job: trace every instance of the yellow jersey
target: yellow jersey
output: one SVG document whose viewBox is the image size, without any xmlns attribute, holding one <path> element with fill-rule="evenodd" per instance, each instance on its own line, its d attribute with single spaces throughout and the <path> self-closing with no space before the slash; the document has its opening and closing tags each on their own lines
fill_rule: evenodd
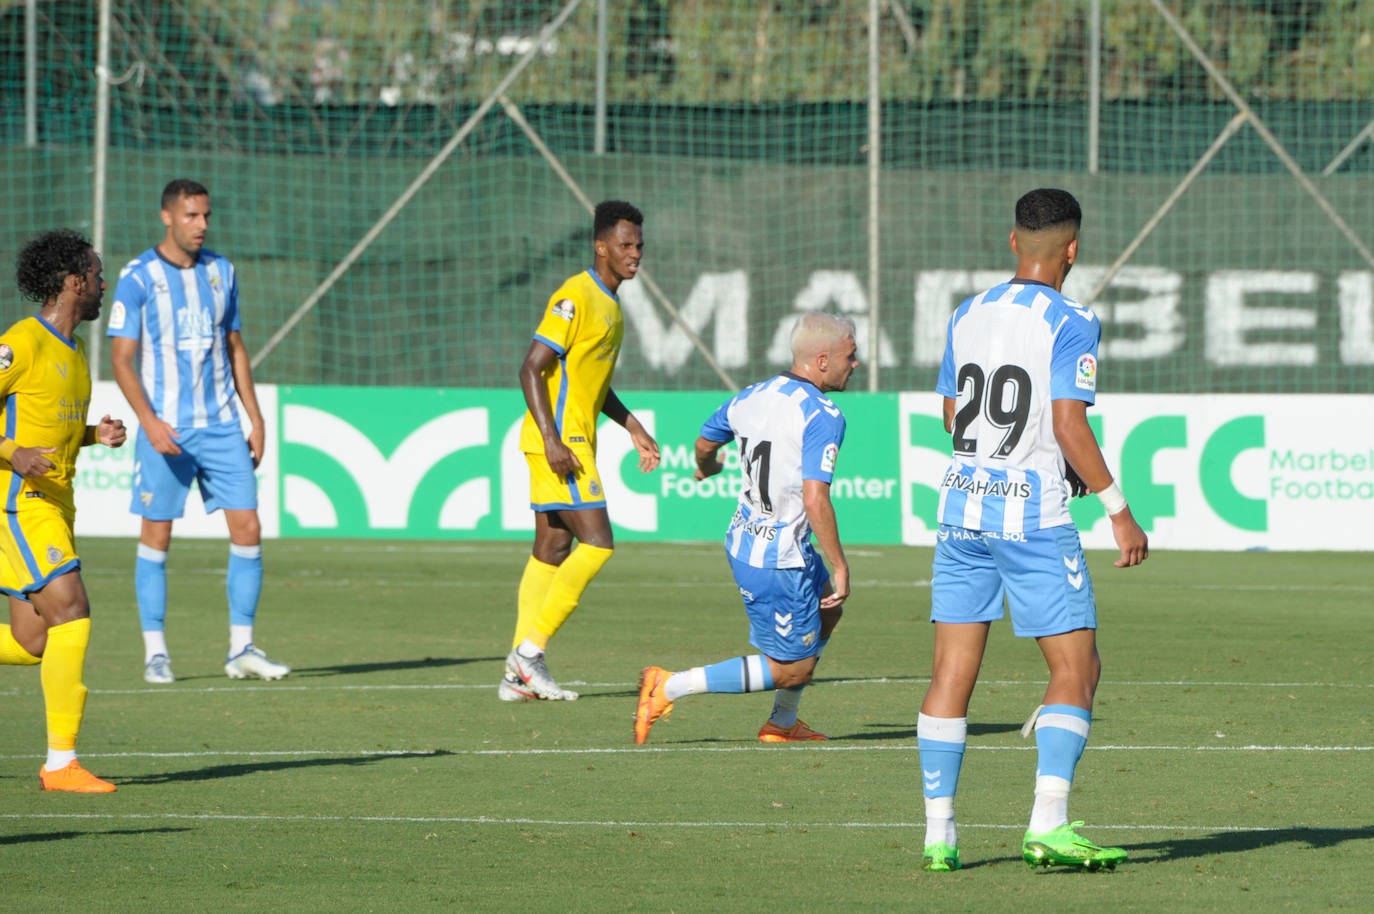
<svg viewBox="0 0 1374 914">
<path fill-rule="evenodd" d="M 28 499 L 44 499 L 74 517 L 73 481 L 77 457 L 84 440 L 92 388 L 84 340 L 79 337 L 67 338 L 37 316 L 19 321 L 0 336 L 0 416 L 4 437 L 23 447 L 51 447 L 57 449 L 47 457 L 55 467 L 42 478 L 24 478 L 14 474 L 8 460 L 0 459 L 0 484 L 4 485 L 5 511 L 17 512 Z"/>
<path fill-rule="evenodd" d="M 618 300 L 589 269 L 566 280 L 550 298 L 533 338 L 558 353 L 558 362 L 545 372 L 544 380 L 553 414 L 562 441 L 570 447 L 585 446 L 595 451 L 597 420 L 607 395 L 624 336 L 623 316 Z M 544 453 L 543 439 L 531 414 L 527 410 L 521 432 L 521 449 L 526 453 Z"/>
</svg>

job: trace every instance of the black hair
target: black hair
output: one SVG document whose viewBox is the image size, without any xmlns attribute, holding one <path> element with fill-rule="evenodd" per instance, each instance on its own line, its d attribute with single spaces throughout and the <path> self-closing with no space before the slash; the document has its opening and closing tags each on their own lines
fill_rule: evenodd
<svg viewBox="0 0 1374 914">
<path fill-rule="evenodd" d="M 161 209 L 168 210 L 180 197 L 208 196 L 209 192 L 202 184 L 190 179 L 178 178 L 169 182 L 163 190 L 161 200 Z"/>
<path fill-rule="evenodd" d="M 1079 203 L 1068 191 L 1049 188 L 1040 188 L 1026 193 L 1017 201 L 1015 209 L 1015 223 L 1018 228 L 1035 231 L 1072 224 L 1076 230 L 1081 226 L 1082 214 Z"/>
<path fill-rule="evenodd" d="M 62 291 L 66 277 L 70 275 L 84 276 L 91 266 L 90 257 L 93 249 L 90 241 L 80 234 L 69 229 L 57 229 L 43 234 L 28 243 L 19 254 L 16 265 L 16 278 L 19 289 L 25 298 L 35 302 L 44 303 L 54 298 Z"/>
<path fill-rule="evenodd" d="M 605 234 L 613 229 L 621 220 L 628 221 L 637 226 L 642 226 L 644 217 L 640 210 L 627 202 L 616 200 L 607 200 L 596 205 L 594 217 L 594 239 L 601 239 Z"/>
</svg>

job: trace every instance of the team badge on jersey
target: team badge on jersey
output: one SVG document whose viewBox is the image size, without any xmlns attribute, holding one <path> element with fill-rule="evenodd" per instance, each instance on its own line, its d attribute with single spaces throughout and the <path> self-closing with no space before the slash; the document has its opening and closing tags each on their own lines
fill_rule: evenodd
<svg viewBox="0 0 1374 914">
<path fill-rule="evenodd" d="M 838 454 L 838 445 L 831 443 L 824 448 L 821 458 L 821 471 L 833 474 Z"/>
<path fill-rule="evenodd" d="M 1095 357 L 1090 354 L 1084 354 L 1078 359 L 1075 383 L 1078 388 L 1095 391 L 1097 364 Z"/>
<path fill-rule="evenodd" d="M 126 312 L 124 304 L 116 300 L 113 305 L 108 319 L 107 328 L 117 330 L 123 329 L 126 319 Z"/>
<path fill-rule="evenodd" d="M 0 370 L 7 370 L 13 363 L 14 353 L 11 347 L 7 344 L 0 344 Z"/>
<path fill-rule="evenodd" d="M 553 314 L 567 321 L 571 321 L 575 315 L 575 307 L 573 302 L 569 299 L 562 299 L 555 303 L 551 309 Z"/>
</svg>

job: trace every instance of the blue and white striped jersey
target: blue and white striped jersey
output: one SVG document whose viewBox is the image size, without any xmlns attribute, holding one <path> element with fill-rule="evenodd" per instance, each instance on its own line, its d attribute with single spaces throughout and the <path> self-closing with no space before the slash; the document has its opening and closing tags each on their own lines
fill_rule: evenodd
<svg viewBox="0 0 1374 914">
<path fill-rule="evenodd" d="M 120 273 L 107 326 L 107 336 L 140 340 L 140 375 L 145 395 L 159 418 L 177 428 L 198 428 L 239 422 L 232 368 L 226 341 L 228 333 L 240 329 L 236 277 L 231 261 L 203 247 L 193 268 L 182 269 L 165 260 L 152 247 L 130 262 Z"/>
<path fill-rule="evenodd" d="M 1052 400 L 1073 399 L 1094 403 L 1101 326 L 1094 313 L 1046 285 L 1024 281 L 1005 282 L 962 302 L 951 317 L 936 392 L 956 400 L 952 432 L 954 456 L 940 487 L 939 522 L 972 530 L 1014 534 L 1071 524 L 1063 456 L 1053 432 Z"/>
<path fill-rule="evenodd" d="M 811 530 L 803 502 L 803 480 L 831 482 L 846 426 L 842 411 L 813 384 L 788 372 L 748 387 L 722 405 L 702 426 L 701 437 L 724 443 L 737 438 L 744 486 L 726 536 L 726 549 L 732 557 L 758 568 L 804 568 Z"/>
</svg>

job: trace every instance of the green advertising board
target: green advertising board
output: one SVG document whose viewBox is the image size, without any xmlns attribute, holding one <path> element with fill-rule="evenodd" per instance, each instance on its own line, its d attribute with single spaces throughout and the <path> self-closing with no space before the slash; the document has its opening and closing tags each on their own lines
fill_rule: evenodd
<svg viewBox="0 0 1374 914">
<path fill-rule="evenodd" d="M 525 405 L 519 391 L 476 389 L 283 387 L 279 390 L 281 535 L 429 539 L 524 539 L 533 529 L 526 464 L 517 442 Z M 656 472 L 641 473 L 627 433 L 607 420 L 600 429 L 598 465 L 618 537 L 629 540 L 708 540 L 723 534 L 740 490 L 736 450 L 726 450 L 726 472 L 705 481 L 694 480 L 693 446 L 702 422 L 727 395 L 701 392 L 623 393 L 622 398 L 659 441 L 663 460 Z M 901 541 L 898 488 L 897 395 L 839 394 L 835 400 L 847 414 L 848 430 L 831 490 L 849 541 L 875 543 Z"/>
</svg>

